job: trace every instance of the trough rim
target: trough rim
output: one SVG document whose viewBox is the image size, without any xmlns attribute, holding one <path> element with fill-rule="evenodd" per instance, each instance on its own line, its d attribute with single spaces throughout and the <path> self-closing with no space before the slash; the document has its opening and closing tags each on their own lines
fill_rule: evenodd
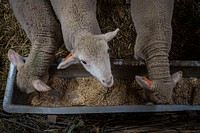
<svg viewBox="0 0 200 133">
<path fill-rule="evenodd" d="M 16 74 L 16 68 L 11 62 L 10 67 L 10 69 L 8 75 L 4 98 L 3 101 L 3 110 L 9 113 L 24 113 L 45 114 L 81 114 L 102 113 L 120 113 L 141 112 L 162 112 L 183 111 L 196 111 L 200 110 L 200 105 L 129 105 L 109 106 L 78 106 L 58 107 L 54 107 L 38 106 L 22 105 L 18 105 L 11 103 L 11 99 L 13 94 L 14 83 Z M 186 67 L 198 67 L 200 70 L 200 61 L 188 61 L 174 60 L 170 60 L 170 65 L 174 66 L 178 66 L 179 63 L 185 64 Z M 112 60 L 113 65 L 114 63 L 123 61 L 125 60 L 119 59 L 116 59 Z M 139 66 L 144 66 L 144 64 L 142 63 L 135 64 Z M 119 65 L 122 63 L 118 64 Z M 192 65 L 187 65 L 190 64 Z"/>
</svg>

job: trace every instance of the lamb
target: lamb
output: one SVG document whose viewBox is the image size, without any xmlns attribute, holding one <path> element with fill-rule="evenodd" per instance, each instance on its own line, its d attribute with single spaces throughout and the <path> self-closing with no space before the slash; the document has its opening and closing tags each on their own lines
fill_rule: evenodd
<svg viewBox="0 0 200 133">
<path fill-rule="evenodd" d="M 26 0 L 9 0 L 10 4 L 17 19 L 20 23 L 22 27 L 25 31 L 32 44 L 31 50 L 27 60 L 24 64 L 24 62 L 19 54 L 13 50 L 8 50 L 8 57 L 11 62 L 16 66 L 18 71 L 17 75 L 17 79 L 16 79 L 18 87 L 23 91 L 30 93 L 36 91 L 34 90 L 41 91 L 47 91 L 51 88 L 46 85 L 48 78 L 48 70 L 51 63 L 55 55 L 56 51 L 63 42 L 61 30 L 60 25 L 57 21 L 50 3 L 46 0 L 36 0 L 32 1 Z"/>
<path fill-rule="evenodd" d="M 114 30 L 116 31 L 105 33 L 107 34 L 101 34 L 97 19 L 96 18 L 96 0 L 61 0 L 59 1 L 51 0 L 51 3 L 55 12 L 55 13 L 61 24 L 63 37 L 66 48 L 70 51 L 72 55 L 67 59 L 62 62 L 58 65 L 58 69 L 64 69 L 78 60 L 81 62 L 85 69 L 98 79 L 105 87 L 111 87 L 113 84 L 113 77 L 111 71 L 111 67 L 109 55 L 108 51 L 109 49 L 107 42 L 114 38 L 119 30 L 119 29 Z"/>
<path fill-rule="evenodd" d="M 144 98 L 147 100 L 157 104 L 164 104 L 173 103 L 172 96 L 173 89 L 178 81 L 182 78 L 182 71 L 177 72 L 171 76 L 170 72 L 168 55 L 171 48 L 171 43 L 172 33 L 171 22 L 173 10 L 173 6 L 174 0 L 132 0 L 131 3 L 131 13 L 134 24 L 136 29 L 137 35 L 134 54 L 135 58 L 139 60 L 144 60 L 148 71 L 149 81 L 144 78 L 140 76 L 135 77 L 138 84 L 144 88 L 145 88 L 145 94 Z"/>
</svg>

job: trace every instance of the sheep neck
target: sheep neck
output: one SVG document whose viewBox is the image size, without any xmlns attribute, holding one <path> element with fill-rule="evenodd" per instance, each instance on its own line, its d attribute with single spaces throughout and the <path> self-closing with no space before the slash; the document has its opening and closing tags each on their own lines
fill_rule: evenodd
<svg viewBox="0 0 200 133">
<path fill-rule="evenodd" d="M 168 53 L 167 53 L 161 49 L 156 49 L 152 51 L 146 53 L 150 54 L 146 60 L 146 66 L 148 71 L 148 75 L 150 80 L 155 81 L 169 82 L 171 81 L 169 62 L 168 55 Z"/>
<path fill-rule="evenodd" d="M 26 62 L 24 68 L 25 69 L 34 75 L 41 76 L 41 77 L 45 74 L 46 74 L 50 65 L 49 65 L 52 61 L 55 55 L 55 53 L 61 43 L 62 42 L 56 42 L 54 39 L 50 38 L 44 38 L 42 37 L 36 41 L 33 41 L 33 45 L 31 49 L 30 53 Z M 45 39 L 45 43 L 44 41 Z M 56 44 L 58 45 L 55 45 Z"/>
<path fill-rule="evenodd" d="M 72 43 L 72 47 L 75 48 L 77 44 L 76 42 L 77 42 L 84 36 L 89 36 L 93 35 L 92 32 L 91 32 L 87 30 L 84 30 L 74 33 L 74 38 L 73 36 L 74 39 Z"/>
</svg>

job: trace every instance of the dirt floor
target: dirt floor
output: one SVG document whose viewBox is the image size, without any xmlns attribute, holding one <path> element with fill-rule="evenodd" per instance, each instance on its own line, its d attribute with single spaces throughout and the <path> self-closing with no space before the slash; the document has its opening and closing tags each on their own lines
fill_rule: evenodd
<svg viewBox="0 0 200 133">
<path fill-rule="evenodd" d="M 49 123 L 46 119 L 46 115 L 18 114 L 9 114 L 3 111 L 3 107 L 1 105 L 0 112 L 0 132 L 4 133 L 21 132 L 50 132 L 54 133 L 65 132 L 105 132 L 124 131 L 128 129 L 135 129 L 144 126 L 152 128 L 144 131 L 159 132 L 162 130 L 166 130 L 166 128 L 181 132 L 183 131 L 192 130 L 198 132 L 200 125 L 198 120 L 200 119 L 199 114 L 193 115 L 192 119 L 188 119 L 188 114 L 181 114 L 177 115 L 173 113 L 139 114 L 111 114 L 71 115 L 59 115 L 57 119 L 57 123 Z M 174 13 L 172 22 L 173 30 L 173 35 L 172 46 L 169 57 L 170 59 L 189 60 L 200 60 L 200 0 L 175 0 Z M 104 2 L 102 0 L 98 0 L 97 11 L 97 15 L 100 26 L 103 33 L 119 28 L 120 28 L 120 32 L 116 38 L 109 42 L 111 58 L 134 59 L 133 53 L 136 34 L 134 28 L 130 15 L 130 5 L 126 4 L 124 0 L 114 0 L 111 5 Z M 9 62 L 7 58 L 7 53 L 10 48 L 14 49 L 22 55 L 27 56 L 29 52 L 31 44 L 26 35 L 17 22 L 11 10 L 7 0 L 2 0 L 0 4 L 0 72 L 0 94 L 1 98 L 0 101 L 2 104 L 9 66 Z M 199 104 L 200 93 L 199 86 L 199 79 L 185 79 L 180 82 L 184 85 L 180 88 L 184 88 L 185 94 L 179 93 L 179 89 L 175 89 L 176 103 L 193 104 Z M 65 55 L 69 52 L 62 46 L 56 54 L 57 58 L 66 56 Z M 53 95 L 57 93 L 58 96 L 61 96 L 60 92 L 55 91 Z M 53 82 L 49 81 L 49 82 L 53 87 Z M 63 82 L 69 85 L 67 81 Z M 123 126 L 122 122 L 127 124 Z M 67 95 L 63 95 L 66 99 Z M 103 89 L 101 91 L 107 91 Z M 193 99 L 189 98 L 193 96 Z"/>
</svg>

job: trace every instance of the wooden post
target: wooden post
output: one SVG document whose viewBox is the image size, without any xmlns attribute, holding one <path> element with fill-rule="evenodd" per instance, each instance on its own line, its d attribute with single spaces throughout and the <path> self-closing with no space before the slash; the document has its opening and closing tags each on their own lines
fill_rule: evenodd
<svg viewBox="0 0 200 133">
<path fill-rule="evenodd" d="M 56 123 L 56 121 L 57 115 L 47 115 L 47 121 L 51 123 Z"/>
</svg>

